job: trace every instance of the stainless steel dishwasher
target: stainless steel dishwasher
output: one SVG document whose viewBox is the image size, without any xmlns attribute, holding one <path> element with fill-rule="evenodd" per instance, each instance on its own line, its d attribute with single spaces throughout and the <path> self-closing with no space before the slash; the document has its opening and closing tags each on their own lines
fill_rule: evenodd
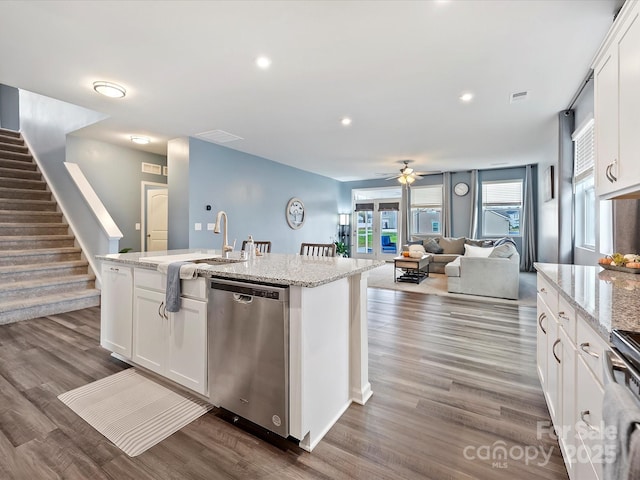
<svg viewBox="0 0 640 480">
<path fill-rule="evenodd" d="M 217 279 L 211 279 L 210 284 L 208 310 L 208 343 L 209 347 L 208 364 L 209 394 L 211 402 L 286 438 L 289 433 L 289 381 L 289 288 Z"/>
</svg>

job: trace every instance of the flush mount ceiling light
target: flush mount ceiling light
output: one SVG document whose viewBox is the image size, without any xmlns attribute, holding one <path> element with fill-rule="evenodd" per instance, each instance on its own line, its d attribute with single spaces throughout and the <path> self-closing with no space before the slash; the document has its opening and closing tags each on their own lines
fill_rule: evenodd
<svg viewBox="0 0 640 480">
<path fill-rule="evenodd" d="M 341 119 L 341 123 L 343 126 L 347 126 L 351 125 L 352 121 L 352 119 L 348 117 L 344 117 Z"/>
<path fill-rule="evenodd" d="M 259 56 L 256 60 L 256 64 L 259 68 L 264 69 L 268 69 L 272 63 L 270 58 L 269 58 L 265 56 Z"/>
<path fill-rule="evenodd" d="M 144 145 L 148 144 L 150 143 L 150 139 L 148 137 L 138 136 L 131 136 L 130 138 L 132 142 L 137 144 Z"/>
<path fill-rule="evenodd" d="M 114 83 L 103 81 L 97 81 L 93 83 L 93 87 L 96 92 L 111 98 L 123 98 L 126 94 L 126 89 L 119 85 Z"/>
<path fill-rule="evenodd" d="M 474 97 L 474 95 L 473 94 L 469 92 L 464 92 L 466 93 L 461 94 L 459 98 L 461 101 L 466 102 L 470 102 Z"/>
</svg>

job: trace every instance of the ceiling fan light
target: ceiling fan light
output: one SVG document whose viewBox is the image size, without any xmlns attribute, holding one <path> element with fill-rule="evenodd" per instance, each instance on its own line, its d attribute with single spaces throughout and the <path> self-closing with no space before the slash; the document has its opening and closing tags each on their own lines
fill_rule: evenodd
<svg viewBox="0 0 640 480">
<path fill-rule="evenodd" d="M 410 176 L 406 176 L 406 183 L 411 184 L 417 179 L 413 176 L 409 175 Z"/>
<path fill-rule="evenodd" d="M 407 182 L 407 181 L 406 177 L 402 176 L 401 176 L 399 177 L 398 178 L 398 182 L 402 184 L 406 184 Z"/>
</svg>

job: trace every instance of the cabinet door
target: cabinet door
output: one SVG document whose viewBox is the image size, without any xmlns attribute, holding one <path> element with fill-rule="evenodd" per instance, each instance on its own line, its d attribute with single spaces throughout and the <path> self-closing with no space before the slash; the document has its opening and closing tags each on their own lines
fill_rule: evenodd
<svg viewBox="0 0 640 480">
<path fill-rule="evenodd" d="M 102 276 L 100 342 L 101 346 L 126 358 L 131 358 L 132 352 L 132 316 L 133 282 L 131 268 L 113 264 L 104 263 L 101 268 Z"/>
<path fill-rule="evenodd" d="M 543 390 L 546 390 L 547 365 L 548 361 L 548 354 L 547 345 L 548 341 L 547 336 L 547 332 L 549 321 L 547 312 L 544 303 L 538 294 L 537 305 L 538 320 L 537 335 L 537 370 Z"/>
<path fill-rule="evenodd" d="M 162 293 L 136 288 L 134 302 L 133 361 L 157 373 L 163 374 L 166 354 L 166 326 L 167 320 L 163 317 L 165 295 Z"/>
<path fill-rule="evenodd" d="M 638 135 L 638 127 L 640 123 L 640 91 L 638 87 L 640 83 L 640 21 L 637 10 L 629 20 L 628 26 L 620 35 L 618 43 L 619 127 L 619 154 L 620 166 L 617 184 L 618 188 L 624 188 L 640 183 L 640 135 Z"/>
<path fill-rule="evenodd" d="M 596 147 L 596 174 L 595 178 L 597 195 L 601 195 L 609 193 L 617 189 L 618 187 L 612 176 L 618 177 L 618 88 L 617 55 L 613 49 L 597 66 L 594 73 L 595 77 L 595 125 Z"/>
<path fill-rule="evenodd" d="M 207 391 L 207 302 L 192 300 L 182 297 L 180 311 L 169 314 L 169 340 L 167 366 L 165 375 L 172 380 L 197 392 L 206 395 Z"/>
<path fill-rule="evenodd" d="M 576 458 L 574 454 L 576 445 L 575 421 L 574 421 L 576 405 L 576 361 L 577 355 L 575 346 L 561 326 L 559 329 L 559 335 L 562 345 L 561 351 L 560 376 L 560 389 L 559 400 L 561 415 L 561 419 L 558 426 L 562 428 L 562 435 L 559 439 L 562 449 L 564 459 L 570 478 L 574 478 L 573 473 L 576 466 Z M 560 326 L 563 322 L 559 320 Z"/>
<path fill-rule="evenodd" d="M 551 418 L 555 426 L 560 424 L 561 420 L 559 400 L 560 392 L 561 371 L 562 343 L 559 337 L 559 333 L 558 322 L 552 314 L 548 312 L 547 317 L 548 321 L 547 334 L 547 377 L 545 395 Z"/>
<path fill-rule="evenodd" d="M 598 478 L 602 478 L 602 471 L 603 463 L 607 460 L 604 449 L 604 436 L 602 414 L 604 391 L 602 387 L 581 358 L 577 359 L 576 365 L 577 379 L 575 420 L 580 429 L 579 434 L 582 445 L 578 444 L 584 450 L 577 452 L 582 461 L 585 465 L 587 471 L 594 470 Z M 584 458 L 588 458 L 588 462 L 583 462 Z M 586 472 L 584 478 L 590 478 Z"/>
</svg>

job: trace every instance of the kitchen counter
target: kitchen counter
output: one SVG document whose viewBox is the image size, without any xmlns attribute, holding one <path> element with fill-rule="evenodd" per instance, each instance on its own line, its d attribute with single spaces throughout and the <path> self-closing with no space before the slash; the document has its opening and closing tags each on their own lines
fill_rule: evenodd
<svg viewBox="0 0 640 480">
<path fill-rule="evenodd" d="M 319 286 L 382 266 L 384 262 L 375 260 L 334 257 L 323 257 L 303 256 L 296 254 L 281 254 L 267 253 L 250 260 L 240 260 L 238 252 L 234 252 L 230 255 L 231 263 L 224 263 L 228 261 L 220 257 L 220 250 L 206 249 L 185 249 L 179 250 L 100 255 L 96 257 L 100 260 L 126 264 L 133 266 L 157 269 L 157 262 L 148 262 L 145 258 L 171 255 L 190 254 L 217 255 L 219 258 L 212 258 L 209 263 L 198 263 L 197 271 L 200 276 L 224 278 L 282 285 L 297 286 L 311 288 Z"/>
<path fill-rule="evenodd" d="M 557 287 L 560 295 L 564 298 L 575 308 L 579 315 L 589 322 L 601 335 L 608 343 L 611 330 L 616 329 L 635 331 L 640 331 L 640 274 L 633 274 L 607 270 L 597 266 L 566 265 L 558 264 L 536 263 L 535 268 L 542 277 Z"/>
</svg>

